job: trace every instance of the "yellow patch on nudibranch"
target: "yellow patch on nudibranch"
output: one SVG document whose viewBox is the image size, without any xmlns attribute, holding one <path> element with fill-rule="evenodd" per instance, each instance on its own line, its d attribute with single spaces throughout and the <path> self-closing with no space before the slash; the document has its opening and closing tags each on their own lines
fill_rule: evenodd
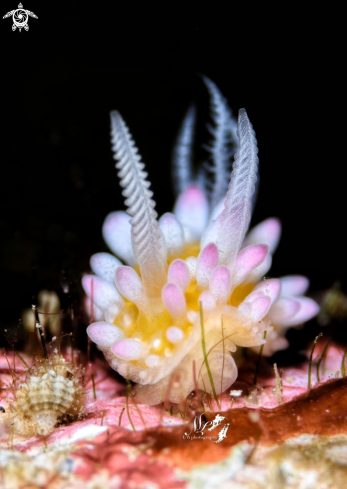
<svg viewBox="0 0 347 489">
<path fill-rule="evenodd" d="M 139 311 L 138 307 L 132 302 L 125 298 L 125 304 L 113 321 L 113 324 L 122 330 L 126 338 L 136 339 L 148 348 L 148 355 L 158 355 L 167 357 L 171 357 L 179 349 L 181 341 L 174 343 L 168 340 L 165 334 L 169 327 L 177 327 L 183 332 L 182 341 L 188 339 L 192 331 L 192 323 L 186 318 L 179 318 L 174 323 L 168 311 L 160 305 L 156 304 L 155 311 L 151 311 L 150 307 L 145 311 Z M 188 310 L 199 311 L 198 298 L 201 292 L 197 287 L 196 280 L 192 279 L 185 293 L 184 292 Z M 184 260 L 190 257 L 198 257 L 200 250 L 200 243 L 186 243 L 180 256 L 175 256 L 168 260 L 168 266 L 176 259 L 180 259 Z M 139 360 L 129 360 L 132 364 L 147 368 L 143 359 Z M 133 266 L 134 269 L 141 278 L 141 272 L 139 266 Z"/>
<path fill-rule="evenodd" d="M 128 301 L 114 320 L 114 324 L 124 332 L 126 338 L 136 339 L 148 348 L 148 355 L 159 355 L 167 357 L 172 356 L 179 347 L 179 344 L 175 344 L 169 341 L 165 334 L 170 327 L 177 327 L 181 329 L 183 333 L 182 341 L 190 336 L 192 329 L 192 325 L 187 319 L 178 321 L 174 323 L 168 311 L 164 309 L 160 312 L 149 312 L 139 311 L 134 303 Z M 143 360 L 132 360 L 131 363 L 145 367 Z"/>
<path fill-rule="evenodd" d="M 183 334 L 182 341 L 189 338 L 193 330 L 192 322 L 186 317 L 173 321 L 169 313 L 165 308 L 161 307 L 156 311 L 151 311 L 150 308 L 146 311 L 140 311 L 134 303 L 126 299 L 123 307 L 119 313 L 114 319 L 113 324 L 122 330 L 126 338 L 136 339 L 148 349 L 148 355 L 157 355 L 167 357 L 173 356 L 180 348 L 181 341 L 174 343 L 169 340 L 165 333 L 171 327 L 179 327 Z M 194 276 L 191 280 L 187 289 L 184 293 L 185 300 L 187 305 L 187 310 L 198 313 L 199 309 L 199 297 L 202 291 L 200 290 Z M 237 307 L 254 288 L 254 283 L 242 284 L 235 288 L 228 302 L 229 305 Z M 186 244 L 181 255 L 176 257 L 168 262 L 169 266 L 175 258 L 184 260 L 190 257 L 198 257 L 200 250 L 200 243 Z M 133 365 L 137 365 L 143 368 L 147 368 L 144 359 L 137 360 L 129 360 Z M 133 267 L 141 277 L 140 270 L 138 266 Z"/>
</svg>

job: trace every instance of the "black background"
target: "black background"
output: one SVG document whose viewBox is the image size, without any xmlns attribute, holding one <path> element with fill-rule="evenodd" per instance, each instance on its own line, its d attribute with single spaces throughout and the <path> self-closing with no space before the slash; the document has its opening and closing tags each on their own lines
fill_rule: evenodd
<svg viewBox="0 0 347 489">
<path fill-rule="evenodd" d="M 79 279 L 89 268 L 89 255 L 107 249 L 101 237 L 101 226 L 107 213 L 123 207 L 109 141 L 109 111 L 118 109 L 129 126 L 148 170 L 159 214 L 172 209 L 174 198 L 171 188 L 170 159 L 173 142 L 184 113 L 193 100 L 197 104 L 199 121 L 196 139 L 197 160 L 203 157 L 200 147 L 208 138 L 206 130 L 208 97 L 198 74 L 203 73 L 212 79 L 227 98 L 234 113 L 244 106 L 256 131 L 259 149 L 261 185 L 252 224 L 271 216 L 279 216 L 283 225 L 283 233 L 271 272 L 271 276 L 298 273 L 310 276 L 312 292 L 328 288 L 337 280 L 347 285 L 347 264 L 345 248 L 345 159 L 339 127 L 343 117 L 339 87 L 341 72 L 339 29 L 335 26 L 339 13 L 327 16 L 325 11 L 306 12 L 253 10 L 250 4 L 239 10 L 218 2 L 205 7 L 195 1 L 188 4 L 157 2 L 99 2 L 92 5 L 84 2 L 41 2 L 25 0 L 23 6 L 37 15 L 38 19 L 29 18 L 29 32 L 12 32 L 12 18 L 1 20 L 1 119 L 0 203 L 1 297 L 0 320 L 2 328 L 17 325 L 23 308 L 30 306 L 36 293 L 43 288 L 56 290 L 66 311 L 72 303 L 80 333 L 86 327 L 79 308 L 83 296 Z M 17 7 L 17 0 L 1 1 L 1 16 Z M 64 283 L 69 284 L 69 294 L 62 293 Z"/>
</svg>

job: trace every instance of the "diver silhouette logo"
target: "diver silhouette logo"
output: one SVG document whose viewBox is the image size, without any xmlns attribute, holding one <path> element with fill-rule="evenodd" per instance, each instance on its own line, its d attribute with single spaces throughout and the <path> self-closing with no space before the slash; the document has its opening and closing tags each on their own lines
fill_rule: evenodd
<svg viewBox="0 0 347 489">
<path fill-rule="evenodd" d="M 11 16 L 12 16 L 13 21 L 12 30 L 14 31 L 18 28 L 20 33 L 22 28 L 24 28 L 27 32 L 29 29 L 28 22 L 29 16 L 30 16 L 37 19 L 39 18 L 32 12 L 28 10 L 23 9 L 23 5 L 19 2 L 18 9 L 16 9 L 6 13 L 3 17 L 3 19 L 7 18 Z"/>
<path fill-rule="evenodd" d="M 202 418 L 203 414 L 198 415 L 200 416 L 195 417 L 192 430 L 188 433 L 184 433 L 183 438 L 186 439 L 208 439 L 216 443 L 219 443 L 226 438 L 229 425 L 227 418 L 218 414 L 215 417 L 212 421 L 203 421 Z M 204 436 L 204 433 L 206 430 L 211 431 L 220 426 L 221 428 L 217 436 Z"/>
</svg>

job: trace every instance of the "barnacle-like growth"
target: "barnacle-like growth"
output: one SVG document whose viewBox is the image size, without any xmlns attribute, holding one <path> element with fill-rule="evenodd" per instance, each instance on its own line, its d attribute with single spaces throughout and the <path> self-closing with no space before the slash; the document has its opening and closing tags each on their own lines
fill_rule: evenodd
<svg viewBox="0 0 347 489">
<path fill-rule="evenodd" d="M 239 111 L 237 137 L 233 132 L 235 123 L 224 99 L 213 82 L 204 78 L 212 99 L 214 127 L 210 149 L 212 164 L 215 168 L 211 197 L 214 204 L 225 191 L 225 168 L 229 166 L 228 154 L 231 138 L 239 143 L 226 196 L 212 209 L 207 194 L 191 171 L 191 147 L 189 139 L 193 132 L 194 113 L 189 110 L 177 141 L 174 160 L 180 192 L 173 213 L 166 213 L 157 221 L 147 175 L 125 123 L 118 112 L 111 112 L 112 142 L 128 214 L 118 211 L 107 216 L 103 228 L 103 235 L 111 250 L 131 266 L 123 266 L 119 260 L 107 253 L 98 253 L 91 258 L 91 267 L 95 274 L 83 276 L 83 286 L 89 298 L 87 306 L 97 320 L 86 329 L 89 336 L 103 352 L 110 365 L 122 375 L 138 384 L 137 395 L 142 402 L 157 404 L 166 398 L 177 403 L 195 388 L 194 373 L 200 389 L 210 392 L 212 387 L 203 354 L 199 312 L 200 304 L 203 310 L 205 342 L 209 365 L 216 393 L 220 393 L 229 387 L 237 378 L 237 367 L 232 354 L 238 346 L 254 348 L 265 343 L 263 332 L 267 331 L 264 353 L 269 355 L 288 346 L 283 334 L 285 327 L 300 324 L 317 313 L 318 305 L 308 298 L 298 297 L 308 286 L 307 279 L 299 276 L 259 281 L 271 266 L 271 255 L 279 240 L 280 226 L 278 219 L 269 219 L 259 225 L 245 237 L 251 216 L 252 197 L 257 179 L 258 149 L 254 131 L 244 108 Z M 187 167 L 184 171 L 184 157 Z"/>
<path fill-rule="evenodd" d="M 30 370 L 25 380 L 19 384 L 14 393 L 14 397 L 1 419 L 12 430 L 16 433 L 23 436 L 33 436 L 37 435 L 46 436 L 50 434 L 57 423 L 80 418 L 84 412 L 84 401 L 85 393 L 81 384 L 82 372 L 81 368 L 74 365 L 58 354 L 54 354 L 47 360 L 43 360 Z"/>
</svg>

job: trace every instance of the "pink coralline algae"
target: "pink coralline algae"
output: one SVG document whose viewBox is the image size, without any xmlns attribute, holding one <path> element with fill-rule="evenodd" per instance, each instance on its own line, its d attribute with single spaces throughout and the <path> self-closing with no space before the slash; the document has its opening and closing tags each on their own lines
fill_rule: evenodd
<svg viewBox="0 0 347 489">
<path fill-rule="evenodd" d="M 136 395 L 139 401 L 151 405 L 157 404 L 166 399 L 178 403 L 196 388 L 209 392 L 221 393 L 236 381 L 238 373 L 237 364 L 240 347 L 256 348 L 264 344 L 264 355 L 268 356 L 289 346 L 284 334 L 288 328 L 301 324 L 316 315 L 319 307 L 313 300 L 303 296 L 309 282 L 304 276 L 289 276 L 278 279 L 263 279 L 270 268 L 272 255 L 280 238 L 280 222 L 275 218 L 270 218 L 259 224 L 246 235 L 251 216 L 252 200 L 257 180 L 258 152 L 254 130 L 244 109 L 240 109 L 237 124 L 220 92 L 213 82 L 204 77 L 211 99 L 211 116 L 214 124 L 209 129 L 213 138 L 208 148 L 211 163 L 208 169 L 213 184 L 208 185 L 208 175 L 202 171 L 194 178 L 191 161 L 195 110 L 190 108 L 183 123 L 174 152 L 174 173 L 178 196 L 172 213 L 166 213 L 158 220 L 147 174 L 125 122 L 117 111 L 111 113 L 113 151 L 127 210 L 113 212 L 107 216 L 103 226 L 103 236 L 108 246 L 117 257 L 107 253 L 98 253 L 92 256 L 90 262 L 94 275 L 85 275 L 82 281 L 87 297 L 87 308 L 96 321 L 89 325 L 86 333 L 104 354 L 111 367 L 124 377 L 136 383 Z M 233 155 L 234 161 L 230 178 L 230 160 Z"/>
</svg>

